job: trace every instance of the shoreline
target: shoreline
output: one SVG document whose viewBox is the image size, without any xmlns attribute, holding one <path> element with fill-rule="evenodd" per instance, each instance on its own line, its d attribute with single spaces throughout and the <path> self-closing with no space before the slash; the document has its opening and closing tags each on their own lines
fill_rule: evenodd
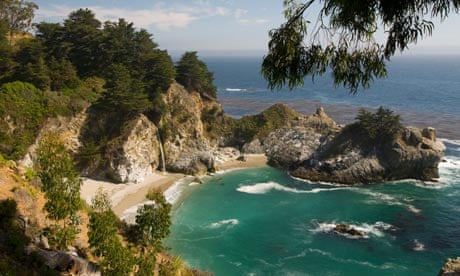
<svg viewBox="0 0 460 276">
<path fill-rule="evenodd" d="M 150 189 L 158 189 L 164 193 L 177 182 L 190 177 L 190 175 L 179 173 L 167 173 L 156 172 L 145 177 L 144 181 L 138 184 L 129 183 L 125 184 L 118 184 L 107 181 L 101 181 L 88 178 L 83 178 L 83 184 L 81 188 L 81 198 L 91 205 L 91 200 L 100 188 L 108 194 L 112 204 L 112 209 L 117 216 L 121 217 L 125 211 L 147 200 L 145 196 Z M 235 159 L 230 159 L 216 165 L 218 172 L 231 170 L 262 167 L 267 166 L 267 157 L 263 154 L 245 154 L 246 161 L 239 161 Z"/>
</svg>

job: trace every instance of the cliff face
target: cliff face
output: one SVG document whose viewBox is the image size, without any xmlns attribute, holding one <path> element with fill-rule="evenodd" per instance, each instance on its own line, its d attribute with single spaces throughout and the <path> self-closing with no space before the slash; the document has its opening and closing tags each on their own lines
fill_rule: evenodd
<svg viewBox="0 0 460 276">
<path fill-rule="evenodd" d="M 211 99 L 202 99 L 200 94 L 186 91 L 183 87 L 174 83 L 163 96 L 168 109 L 159 123 L 160 128 L 168 130 L 163 132 L 147 117 L 142 114 L 121 123 L 115 114 L 106 114 L 95 108 L 90 108 L 75 117 L 67 118 L 61 117 L 50 119 L 43 127 L 35 142 L 31 147 L 21 163 L 25 166 L 33 166 L 35 158 L 35 149 L 43 134 L 50 132 L 59 132 L 67 147 L 77 157 L 82 175 L 93 178 L 106 179 L 123 183 L 130 182 L 135 183 L 143 181 L 145 177 L 161 167 L 161 144 L 164 148 L 165 164 L 167 171 L 181 172 L 189 174 L 202 173 L 215 170 L 214 157 L 217 153 L 217 142 L 207 139 L 201 117 L 204 109 L 212 109 L 221 110 L 220 104 Z M 103 140 L 102 146 L 94 146 L 95 142 L 100 144 Z"/>
<path fill-rule="evenodd" d="M 170 109 L 164 118 L 164 124 L 168 127 L 170 131 L 163 141 L 166 159 L 166 168 L 168 171 L 189 173 L 188 174 L 208 172 L 215 170 L 214 159 L 213 153 L 216 149 L 216 143 L 211 141 L 205 136 L 203 123 L 201 119 L 203 111 L 211 106 L 216 105 L 220 108 L 216 102 L 202 99 L 198 93 L 191 93 L 187 91 L 180 85 L 173 84 L 164 96 L 164 100 Z"/>
<path fill-rule="evenodd" d="M 33 167 L 36 157 L 35 152 L 39 142 L 43 136 L 45 134 L 49 132 L 55 132 L 59 133 L 63 140 L 68 150 L 74 154 L 78 152 L 78 151 L 81 146 L 81 142 L 79 138 L 81 130 L 87 117 L 87 111 L 86 109 L 73 117 L 65 117 L 59 116 L 55 118 L 51 118 L 47 120 L 45 124 L 41 129 L 34 143 L 29 148 L 26 154 L 23 159 L 19 162 L 21 166 L 28 167 Z"/>
<path fill-rule="evenodd" d="M 310 127 L 304 126 L 277 130 L 270 135 L 266 142 L 265 150 L 271 164 L 288 169 L 293 176 L 310 180 L 348 184 L 363 183 L 368 183 L 409 178 L 425 180 L 432 180 L 438 177 L 438 166 L 444 150 L 444 146 L 436 141 L 435 129 L 429 128 L 422 130 L 411 127 L 404 128 L 391 140 L 387 141 L 379 147 L 371 149 L 361 146 L 366 143 L 361 136 L 348 127 L 342 128 L 326 127 L 321 130 L 314 126 Z M 322 117 L 326 118 L 324 111 L 319 110 L 317 114 L 322 113 Z"/>
<path fill-rule="evenodd" d="M 278 104 L 257 115 L 234 119 L 225 116 L 220 105 L 215 100 L 207 98 L 203 99 L 200 94 L 188 91 L 178 84 L 173 84 L 163 96 L 163 100 L 168 108 L 156 126 L 145 115 L 140 115 L 110 129 L 111 115 L 100 116 L 96 111 L 91 110 L 69 119 L 61 118 L 50 120 L 42 130 L 39 136 L 48 131 L 60 132 L 70 150 L 82 159 L 88 157 L 80 168 L 83 174 L 88 177 L 109 179 L 118 182 L 139 182 L 162 165 L 160 153 L 163 144 L 165 160 L 165 166 L 168 171 L 192 174 L 211 172 L 215 170 L 216 161 L 220 162 L 222 158 L 234 158 L 237 153 L 228 154 L 222 147 L 238 147 L 245 153 L 265 153 L 271 165 L 289 170 L 293 176 L 311 180 L 350 184 L 359 183 L 367 183 L 408 178 L 432 180 L 438 177 L 438 165 L 445 147 L 436 141 L 436 131 L 430 127 L 422 130 L 411 127 L 402 128 L 392 139 L 386 139 L 379 145 L 365 146 L 367 141 L 352 126 L 340 127 L 320 108 L 313 115 L 307 116 L 298 113 L 284 105 Z M 81 140 L 85 137 L 94 137 L 105 142 L 103 146 L 91 147 L 91 143 Z M 30 166 L 34 158 L 34 145 L 22 163 Z M 108 128 L 110 134 L 105 133 Z"/>
<path fill-rule="evenodd" d="M 183 87 L 177 84 L 172 84 L 167 92 L 163 94 L 163 99 L 168 109 L 161 119 L 157 126 L 144 115 L 140 115 L 124 123 L 120 129 L 111 132 L 120 133 L 113 138 L 109 139 L 99 160 L 88 162 L 82 169 L 84 175 L 96 178 L 103 178 L 123 183 L 130 182 L 136 183 L 143 181 L 146 176 L 163 167 L 161 155 L 162 146 L 165 159 L 166 170 L 174 172 L 180 172 L 188 174 L 203 173 L 214 170 L 214 153 L 216 149 L 215 143 L 210 142 L 204 134 L 203 125 L 201 118 L 202 111 L 212 105 L 218 105 L 215 101 L 202 99 L 200 94 L 186 91 Z M 103 129 L 102 125 L 107 125 L 106 118 L 93 118 L 85 127 L 91 129 Z"/>
<path fill-rule="evenodd" d="M 129 182 L 137 183 L 143 181 L 145 176 L 154 172 L 159 165 L 160 145 L 158 138 L 158 129 L 146 116 L 140 115 L 139 117 L 127 123 L 126 128 L 130 131 L 127 131 L 122 135 L 113 140 L 108 144 L 106 158 L 109 162 L 105 174 L 109 174 L 113 180 L 124 183 Z"/>
</svg>

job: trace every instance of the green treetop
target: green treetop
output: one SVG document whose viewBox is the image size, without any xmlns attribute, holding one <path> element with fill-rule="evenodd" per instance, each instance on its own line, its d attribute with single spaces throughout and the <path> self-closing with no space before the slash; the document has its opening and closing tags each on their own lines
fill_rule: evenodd
<svg viewBox="0 0 460 276">
<path fill-rule="evenodd" d="M 9 41 L 11 46 L 13 39 L 13 35 L 16 33 L 20 33 L 28 31 L 32 24 L 32 20 L 34 16 L 34 11 L 39 8 L 35 3 L 22 0 L 2 0 L 0 3 L 0 21 L 7 24 L 9 36 Z"/>
<path fill-rule="evenodd" d="M 197 52 L 186 52 L 181 58 L 176 67 L 177 73 L 176 81 L 181 84 L 188 90 L 198 92 L 202 95 L 209 96 L 216 99 L 216 88 L 213 84 L 213 73 L 208 71 L 206 64 L 202 61 L 198 59 Z"/>
</svg>

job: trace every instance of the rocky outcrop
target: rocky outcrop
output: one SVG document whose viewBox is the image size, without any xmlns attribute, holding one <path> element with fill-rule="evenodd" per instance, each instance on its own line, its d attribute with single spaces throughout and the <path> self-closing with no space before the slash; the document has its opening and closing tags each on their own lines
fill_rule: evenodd
<svg viewBox="0 0 460 276">
<path fill-rule="evenodd" d="M 264 142 L 264 147 L 266 155 L 269 157 L 269 163 L 270 165 L 287 169 L 296 164 L 308 159 L 314 154 L 321 144 L 321 141 L 326 138 L 311 128 L 299 127 L 295 127 L 291 128 L 283 128 L 273 131 Z"/>
<path fill-rule="evenodd" d="M 247 154 L 262 154 L 264 153 L 264 149 L 262 144 L 260 140 L 257 138 L 252 141 L 243 145 L 241 152 Z"/>
<path fill-rule="evenodd" d="M 443 144 L 436 141 L 435 129 L 431 128 L 421 130 L 411 127 L 404 128 L 391 140 L 386 141 L 382 144 L 374 147 L 366 144 L 362 137 L 352 127 L 338 128 L 322 109 L 318 109 L 316 118 L 322 118 L 321 122 L 311 119 L 309 124 L 292 128 L 279 129 L 271 133 L 265 142 L 264 147 L 270 164 L 290 170 L 291 175 L 308 180 L 348 184 L 366 183 L 409 178 L 425 180 L 432 180 L 438 177 L 438 166 L 444 150 Z"/>
<path fill-rule="evenodd" d="M 334 232 L 340 235 L 342 235 L 353 238 L 362 238 L 366 237 L 366 234 L 362 231 L 358 230 L 351 226 L 346 224 L 337 224 L 333 229 Z"/>
<path fill-rule="evenodd" d="M 108 167 L 103 174 L 109 175 L 115 181 L 124 183 L 129 182 L 142 182 L 146 176 L 154 172 L 159 165 L 159 158 L 160 152 L 159 150 L 160 144 L 158 140 L 158 129 L 146 116 L 140 115 L 139 117 L 127 123 L 125 127 L 129 131 L 125 131 L 123 135 L 110 142 L 107 147 L 106 158 L 108 161 Z"/>
<path fill-rule="evenodd" d="M 19 162 L 21 166 L 28 167 L 33 167 L 36 159 L 36 155 L 35 152 L 38 145 L 44 134 L 51 132 L 54 132 L 59 134 L 65 144 L 66 148 L 71 152 L 76 153 L 81 146 L 81 142 L 79 138 L 82 127 L 86 119 L 87 115 L 86 109 L 72 117 L 66 117 L 60 116 L 53 118 L 48 119 L 45 124 L 41 129 L 34 143 L 29 148 L 26 154 L 23 159 Z"/>
<path fill-rule="evenodd" d="M 203 173 L 215 170 L 215 164 L 213 152 L 215 151 L 217 146 L 209 141 L 204 134 L 203 123 L 201 119 L 202 112 L 207 108 L 207 104 L 211 105 L 217 103 L 213 102 L 207 102 L 201 98 L 200 94 L 186 91 L 183 87 L 177 84 L 173 84 L 164 96 L 164 100 L 171 109 L 164 118 L 164 124 L 169 126 L 171 131 L 170 136 L 165 138 L 164 145 L 166 160 L 166 167 L 168 171 L 179 172 L 190 174 Z"/>
<path fill-rule="evenodd" d="M 62 273 L 66 273 L 66 275 L 96 276 L 100 276 L 101 272 L 99 266 L 73 254 L 58 250 L 46 250 L 31 246 L 26 247 L 26 253 L 29 255 L 33 253 L 45 263 L 49 268 L 53 269 Z"/>
<path fill-rule="evenodd" d="M 455 258 L 457 259 L 448 258 L 446 261 L 438 274 L 438 276 L 460 276 L 460 257 Z"/>
</svg>

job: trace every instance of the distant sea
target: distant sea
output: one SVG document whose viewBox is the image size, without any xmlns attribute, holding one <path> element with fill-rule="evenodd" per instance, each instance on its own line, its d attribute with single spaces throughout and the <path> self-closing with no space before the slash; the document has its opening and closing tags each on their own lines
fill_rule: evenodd
<svg viewBox="0 0 460 276">
<path fill-rule="evenodd" d="M 224 172 L 206 178 L 204 185 L 177 183 L 168 193 L 174 203 L 172 233 L 165 242 L 174 254 L 180 255 L 189 265 L 221 275 L 436 275 L 447 257 L 460 256 L 460 57 L 411 57 L 397 58 L 389 64 L 389 75 L 387 79 L 375 81 L 369 89 L 352 96 L 342 87 L 335 88 L 328 76 L 320 78 L 294 91 L 269 91 L 259 73 L 261 60 L 257 58 L 213 58 L 205 58 L 209 69 L 214 72 L 219 98 L 227 114 L 237 117 L 256 113 L 277 102 L 286 103 L 301 113 L 312 114 L 318 106 L 323 106 L 328 114 L 339 123 L 352 122 L 360 107 L 372 109 L 382 106 L 389 108 L 401 115 L 404 123 L 421 127 L 432 126 L 438 130 L 438 135 L 447 148 L 444 159 L 440 166 L 440 180 L 434 183 L 407 180 L 349 187 L 336 184 L 315 183 L 293 179 L 284 171 L 268 167 Z M 331 230 L 336 223 L 349 223 L 366 234 L 364 239 L 335 235 Z"/>
<path fill-rule="evenodd" d="M 458 56 L 412 56 L 395 58 L 388 65 L 388 77 L 384 79 L 378 79 L 374 81 L 369 89 L 361 90 L 355 95 L 351 95 L 344 87 L 335 87 L 329 75 L 315 78 L 314 83 L 307 78 L 304 87 L 293 90 L 285 89 L 272 91 L 267 88 L 267 83 L 260 74 L 260 66 L 262 59 L 258 57 L 237 57 L 225 58 L 213 57 L 203 58 L 207 65 L 209 70 L 214 72 L 215 82 L 218 89 L 218 98 L 227 114 L 238 117 L 259 112 L 275 103 L 285 103 L 302 113 L 309 114 L 313 113 L 318 106 L 324 106 L 326 112 L 338 123 L 348 123 L 354 120 L 359 108 L 377 109 L 380 105 L 391 109 L 402 116 L 403 122 L 407 125 L 422 127 L 431 126 L 437 128 L 439 137 L 454 139 L 460 139 L 460 55 Z"/>
</svg>

